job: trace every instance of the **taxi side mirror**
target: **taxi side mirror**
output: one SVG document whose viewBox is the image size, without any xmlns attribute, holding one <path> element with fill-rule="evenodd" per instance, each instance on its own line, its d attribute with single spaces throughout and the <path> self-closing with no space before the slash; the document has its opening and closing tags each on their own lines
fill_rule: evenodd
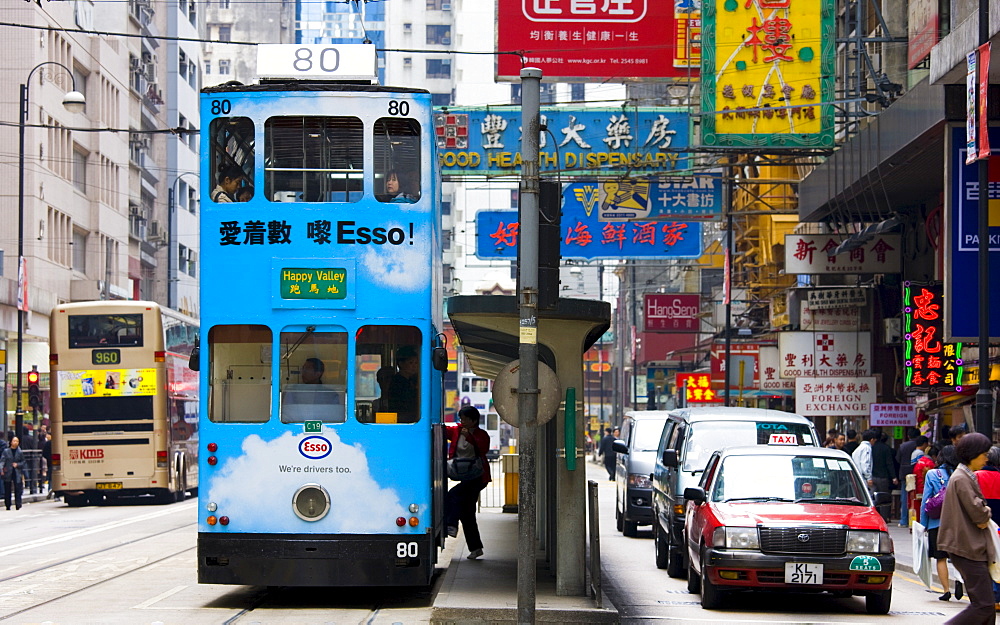
<svg viewBox="0 0 1000 625">
<path fill-rule="evenodd" d="M 662 452 L 661 460 L 663 464 L 667 467 L 673 468 L 677 468 L 679 465 L 677 453 L 676 449 L 667 449 Z"/>
<path fill-rule="evenodd" d="M 684 499 L 695 502 L 700 504 L 706 502 L 706 493 L 701 487 L 689 487 L 684 489 Z"/>
<path fill-rule="evenodd" d="M 874 506 L 881 506 L 891 504 L 893 499 L 891 493 L 887 492 L 875 492 L 874 495 Z"/>
<path fill-rule="evenodd" d="M 625 442 L 617 439 L 613 443 L 613 450 L 618 453 L 627 455 L 630 452 Z"/>
</svg>

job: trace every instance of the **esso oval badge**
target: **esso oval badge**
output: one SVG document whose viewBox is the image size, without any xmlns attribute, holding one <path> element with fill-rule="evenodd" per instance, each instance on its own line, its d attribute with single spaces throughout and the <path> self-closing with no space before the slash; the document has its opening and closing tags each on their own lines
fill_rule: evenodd
<svg viewBox="0 0 1000 625">
<path fill-rule="evenodd" d="M 302 456 L 311 459 L 320 459 L 325 457 L 331 453 L 332 449 L 332 445 L 329 440 L 321 436 L 308 436 L 299 442 L 299 451 Z"/>
</svg>

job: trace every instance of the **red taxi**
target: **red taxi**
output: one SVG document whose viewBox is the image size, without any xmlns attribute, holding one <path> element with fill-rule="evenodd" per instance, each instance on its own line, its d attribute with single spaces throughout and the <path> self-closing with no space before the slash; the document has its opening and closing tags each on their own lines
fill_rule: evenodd
<svg viewBox="0 0 1000 625">
<path fill-rule="evenodd" d="M 731 448 L 715 452 L 709 460 L 698 487 L 686 488 L 684 496 L 688 503 L 685 529 L 689 554 L 688 591 L 694 593 L 700 592 L 703 609 L 721 608 L 728 593 L 736 591 L 828 592 L 839 596 L 864 595 L 868 614 L 886 614 L 890 608 L 895 561 L 892 542 L 885 523 L 873 505 L 889 502 L 890 493 L 878 493 L 874 503 L 850 457 L 843 451 L 825 448 L 756 446 Z"/>
</svg>

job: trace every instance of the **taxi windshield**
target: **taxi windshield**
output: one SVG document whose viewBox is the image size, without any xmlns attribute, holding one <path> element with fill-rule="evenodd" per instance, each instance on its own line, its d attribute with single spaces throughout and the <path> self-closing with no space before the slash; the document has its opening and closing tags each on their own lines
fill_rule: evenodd
<svg viewBox="0 0 1000 625">
<path fill-rule="evenodd" d="M 834 503 L 850 505 L 870 505 L 867 491 L 849 461 L 845 459 L 809 456 L 777 456 L 749 455 L 725 457 L 711 490 L 711 500 L 717 502 L 742 501 L 784 501 L 802 503 Z"/>
<path fill-rule="evenodd" d="M 714 451 L 727 447 L 744 446 L 759 444 L 764 445 L 772 442 L 772 436 L 786 437 L 782 444 L 803 445 L 815 445 L 809 425 L 798 423 L 779 423 L 748 421 L 701 421 L 691 425 L 690 434 L 687 438 L 682 470 L 690 472 L 704 470 L 709 458 Z M 794 434 L 794 441 L 788 437 Z"/>
</svg>

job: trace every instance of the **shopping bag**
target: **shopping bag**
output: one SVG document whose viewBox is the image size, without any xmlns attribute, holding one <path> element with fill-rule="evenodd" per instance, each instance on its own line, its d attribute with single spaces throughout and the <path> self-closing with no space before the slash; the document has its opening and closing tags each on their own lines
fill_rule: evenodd
<svg viewBox="0 0 1000 625">
<path fill-rule="evenodd" d="M 990 575 L 994 582 L 1000 582 L 1000 527 L 991 519 L 988 523 L 987 531 L 990 533 L 992 540 L 992 552 L 990 553 L 991 559 L 988 566 Z"/>
<path fill-rule="evenodd" d="M 477 456 L 474 458 L 452 458 L 448 460 L 447 467 L 448 476 L 451 480 L 460 481 L 467 481 L 481 478 L 484 472 L 482 461 L 481 457 Z"/>
<path fill-rule="evenodd" d="M 914 522 L 911 527 L 912 531 L 912 543 L 913 571 L 925 585 L 929 589 L 933 589 L 931 585 L 931 579 L 933 568 L 930 557 L 929 558 L 927 532 L 924 526 L 918 522 Z"/>
</svg>

